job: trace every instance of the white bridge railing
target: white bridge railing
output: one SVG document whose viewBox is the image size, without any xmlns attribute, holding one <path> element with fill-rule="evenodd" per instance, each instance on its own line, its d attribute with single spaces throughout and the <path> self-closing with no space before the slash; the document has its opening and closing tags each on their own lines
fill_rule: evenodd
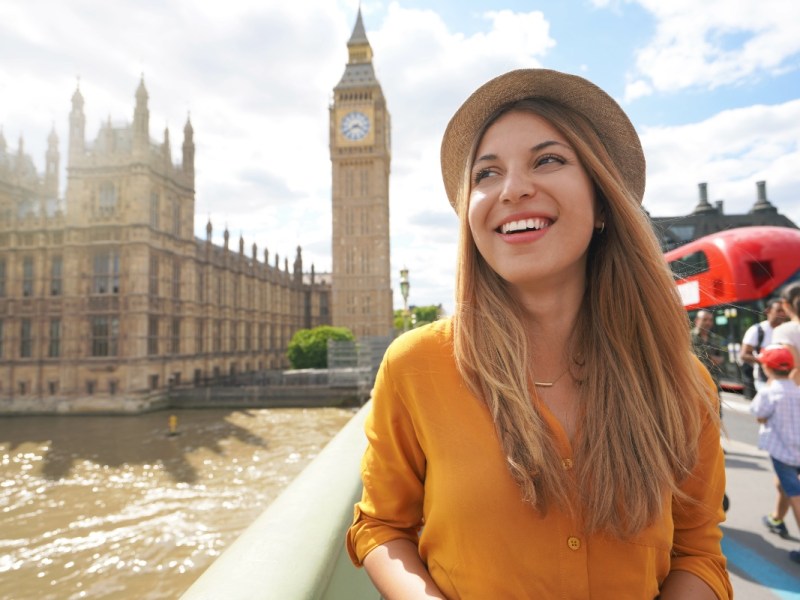
<svg viewBox="0 0 800 600">
<path fill-rule="evenodd" d="M 345 532 L 353 517 L 353 506 L 362 493 L 358 466 L 366 445 L 363 426 L 369 407 L 369 402 L 361 409 L 271 505 L 256 520 L 200 577 L 182 596 L 182 600 L 356 600 L 378 599 L 379 595 L 363 570 L 354 568 L 350 562 L 345 547 Z"/>
</svg>

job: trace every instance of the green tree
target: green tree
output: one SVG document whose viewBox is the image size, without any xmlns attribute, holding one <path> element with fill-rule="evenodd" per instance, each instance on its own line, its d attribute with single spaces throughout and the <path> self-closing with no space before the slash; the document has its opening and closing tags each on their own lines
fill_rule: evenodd
<svg viewBox="0 0 800 600">
<path fill-rule="evenodd" d="M 443 309 L 441 305 L 430 305 L 426 306 L 409 306 L 408 328 L 412 329 L 435 321 L 441 317 L 443 313 Z M 398 309 L 394 311 L 394 326 L 396 330 L 403 331 L 404 322 L 402 309 Z"/>
<path fill-rule="evenodd" d="M 403 309 L 395 309 L 393 314 L 394 314 L 393 323 L 395 331 L 403 332 Z"/>
<path fill-rule="evenodd" d="M 419 326 L 424 324 L 433 322 L 439 319 L 442 309 L 441 305 L 430 305 L 428 306 L 417 306 L 413 308 L 413 315 L 416 317 L 415 322 L 415 326 Z"/>
<path fill-rule="evenodd" d="M 293 336 L 287 348 L 287 357 L 292 367 L 296 369 L 309 368 L 327 368 L 327 345 L 329 338 L 338 341 L 351 341 L 355 339 L 353 334 L 348 328 L 326 326 L 298 330 Z"/>
</svg>

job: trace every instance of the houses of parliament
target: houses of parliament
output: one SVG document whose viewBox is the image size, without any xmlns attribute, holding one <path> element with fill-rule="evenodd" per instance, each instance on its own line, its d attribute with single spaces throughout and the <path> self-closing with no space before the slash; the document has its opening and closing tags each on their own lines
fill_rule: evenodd
<svg viewBox="0 0 800 600">
<path fill-rule="evenodd" d="M 389 260 L 389 213 L 390 121 L 386 103 L 373 69 L 371 50 L 359 12 L 348 46 L 349 58 L 329 108 L 332 173 L 332 274 L 304 270 L 301 247 L 286 255 L 231 240 L 226 228 L 222 247 L 212 243 L 213 223 L 206 224 L 205 237 L 195 237 L 195 151 L 193 123 L 186 119 L 178 164 L 174 163 L 168 129 L 157 142 L 150 137 L 148 94 L 143 78 L 135 91 L 133 121 L 121 127 L 104 123 L 92 143 L 87 141 L 83 95 L 78 87 L 73 94 L 68 126 L 65 194 L 59 198 L 60 149 L 55 127 L 48 137 L 44 174 L 39 174 L 21 139 L 16 152 L 9 149 L 0 129 L 0 410 L 66 410 L 76 401 L 122 406 L 164 395 L 174 386 L 196 386 L 242 374 L 287 367 L 286 348 L 295 331 L 324 324 L 349 327 L 359 338 L 392 335 L 392 296 Z"/>
</svg>

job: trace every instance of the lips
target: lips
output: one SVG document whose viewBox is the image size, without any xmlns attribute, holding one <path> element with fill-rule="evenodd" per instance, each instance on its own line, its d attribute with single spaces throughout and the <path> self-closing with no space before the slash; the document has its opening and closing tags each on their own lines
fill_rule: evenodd
<svg viewBox="0 0 800 600">
<path fill-rule="evenodd" d="M 535 231 L 547 228 L 554 222 L 550 219 L 541 217 L 533 217 L 531 218 L 517 219 L 506 222 L 499 226 L 496 230 L 498 233 L 507 234 L 511 234 L 520 233 L 528 231 Z"/>
</svg>

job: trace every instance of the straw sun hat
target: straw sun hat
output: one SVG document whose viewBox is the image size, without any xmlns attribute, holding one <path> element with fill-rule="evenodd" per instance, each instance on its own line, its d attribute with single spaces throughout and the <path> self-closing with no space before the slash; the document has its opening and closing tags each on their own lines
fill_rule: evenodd
<svg viewBox="0 0 800 600">
<path fill-rule="evenodd" d="M 468 163 L 471 159 L 470 152 L 474 139 L 487 119 L 499 108 L 512 102 L 528 98 L 541 98 L 566 106 L 584 115 L 595 128 L 619 170 L 630 192 L 641 203 L 645 185 L 645 160 L 639 138 L 631 122 L 616 101 L 594 84 L 580 77 L 546 69 L 521 69 L 508 72 L 487 82 L 479 88 L 464 102 L 451 119 L 444 133 L 441 150 L 441 168 L 447 196 L 452 206 L 456 208 L 458 189 Z"/>
</svg>

